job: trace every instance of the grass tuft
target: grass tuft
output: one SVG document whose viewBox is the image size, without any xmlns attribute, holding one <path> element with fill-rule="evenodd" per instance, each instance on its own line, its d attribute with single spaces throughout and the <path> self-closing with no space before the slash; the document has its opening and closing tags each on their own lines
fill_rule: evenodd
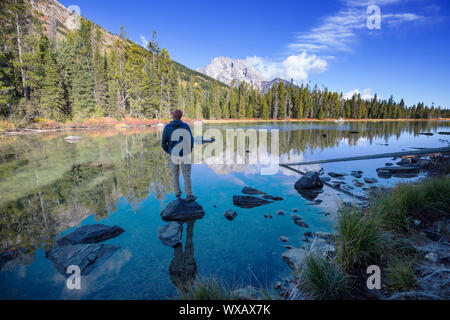
<svg viewBox="0 0 450 320">
<path fill-rule="evenodd" d="M 300 276 L 301 286 L 311 297 L 321 300 L 336 300 L 343 299 L 346 295 L 349 288 L 348 283 L 349 278 L 345 273 L 340 266 L 324 258 L 313 255 L 309 255 L 305 260 L 305 263 Z"/>
<path fill-rule="evenodd" d="M 418 184 L 401 184 L 395 187 L 390 193 L 377 197 L 373 205 L 372 214 L 379 216 L 385 229 L 400 233 L 411 232 L 411 222 L 416 219 L 424 221 L 434 220 L 449 216 L 450 212 L 450 177 L 445 176 L 437 178 L 427 179 Z"/>
<path fill-rule="evenodd" d="M 342 266 L 344 270 L 349 271 L 354 267 L 358 265 L 366 265 L 374 261 L 378 260 L 383 253 L 385 237 L 383 233 L 378 219 L 374 216 L 366 215 L 356 210 L 343 208 L 338 223 L 338 230 L 339 236 L 337 239 L 337 262 Z"/>
<path fill-rule="evenodd" d="M 408 260 L 397 258 L 390 262 L 387 268 L 387 275 L 389 288 L 394 291 L 398 292 L 409 291 L 417 288 L 418 284 L 413 265 L 413 260 Z"/>
<path fill-rule="evenodd" d="M 197 279 L 194 284 L 189 286 L 185 287 L 180 286 L 178 290 L 178 299 L 183 300 L 232 300 L 236 298 L 232 294 L 232 290 L 226 287 L 222 282 L 215 278 L 210 278 L 208 279 Z"/>
</svg>

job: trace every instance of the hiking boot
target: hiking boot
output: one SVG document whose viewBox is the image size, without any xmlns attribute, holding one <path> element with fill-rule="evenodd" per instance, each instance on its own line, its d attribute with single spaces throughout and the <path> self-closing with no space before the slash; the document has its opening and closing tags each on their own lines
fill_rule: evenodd
<svg viewBox="0 0 450 320">
<path fill-rule="evenodd" d="M 188 202 L 193 202 L 197 200 L 197 197 L 193 195 L 188 196 L 186 199 Z"/>
</svg>

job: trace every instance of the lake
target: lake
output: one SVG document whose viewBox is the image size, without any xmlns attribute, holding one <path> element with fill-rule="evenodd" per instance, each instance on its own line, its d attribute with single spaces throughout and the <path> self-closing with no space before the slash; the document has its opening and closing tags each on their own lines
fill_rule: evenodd
<svg viewBox="0 0 450 320">
<path fill-rule="evenodd" d="M 168 158 L 160 146 L 162 127 L 118 130 L 89 130 L 58 134 L 0 137 L 0 225 L 1 253 L 22 247 L 25 252 L 4 266 L 0 272 L 0 299 L 171 299 L 175 297 L 177 281 L 216 277 L 233 286 L 269 286 L 289 275 L 290 269 L 280 256 L 286 250 L 279 236 L 289 237 L 288 244 L 298 248 L 308 244 L 301 242 L 305 231 L 334 231 L 337 208 L 344 202 L 355 202 L 352 198 L 328 186 L 315 200 L 323 200 L 319 205 L 295 192 L 294 185 L 301 175 L 283 168 L 273 175 L 260 175 L 260 164 L 213 165 L 195 164 L 192 169 L 193 190 L 206 214 L 183 231 L 183 246 L 175 249 L 163 245 L 157 235 L 157 229 L 165 225 L 159 214 L 174 199 L 172 178 L 168 165 Z M 449 131 L 450 123 L 443 121 L 387 122 L 275 122 L 215 124 L 204 125 L 204 130 L 211 128 L 222 131 L 239 128 L 279 130 L 279 162 L 307 161 L 449 146 L 448 136 L 437 134 L 441 131 Z M 95 223 L 120 226 L 126 231 L 118 237 L 104 242 L 122 247 L 110 259 L 83 278 L 81 290 L 67 290 L 65 278 L 44 255 L 53 246 L 56 239 L 73 231 L 77 227 Z M 350 171 L 363 170 L 363 176 L 378 179 L 376 186 L 390 186 L 403 181 L 413 181 L 424 176 L 384 179 L 377 176 L 376 169 L 393 159 L 377 159 L 310 166 L 301 170 L 347 173 L 341 182 L 351 193 L 366 196 L 371 186 L 354 187 Z M 240 195 L 245 185 L 285 199 L 251 209 L 243 209 L 233 206 L 233 195 Z M 290 216 L 295 207 L 311 229 L 305 229 L 294 224 Z M 229 209 L 237 210 L 238 217 L 230 222 L 222 215 Z M 84 138 L 77 143 L 70 143 L 63 139 L 69 135 L 76 135 Z M 277 215 L 277 210 L 285 210 L 286 216 Z M 420 135 L 424 131 L 435 135 Z"/>
</svg>

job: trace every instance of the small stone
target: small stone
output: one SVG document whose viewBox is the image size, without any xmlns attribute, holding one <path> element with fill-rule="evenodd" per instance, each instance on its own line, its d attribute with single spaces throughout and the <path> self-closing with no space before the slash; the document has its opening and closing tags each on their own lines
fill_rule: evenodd
<svg viewBox="0 0 450 320">
<path fill-rule="evenodd" d="M 282 210 L 278 210 L 277 213 L 277 215 L 283 216 L 287 213 L 286 212 Z"/>
<path fill-rule="evenodd" d="M 342 173 L 329 172 L 328 175 L 333 178 L 341 178 L 343 177 L 347 175 Z"/>
<path fill-rule="evenodd" d="M 426 259 L 430 261 L 435 263 L 439 262 L 440 258 L 439 260 L 439 256 L 438 254 L 434 252 L 431 252 L 426 255 L 425 254 L 425 259 Z"/>
<path fill-rule="evenodd" d="M 229 221 L 233 221 L 237 216 L 237 212 L 233 210 L 227 210 L 224 214 L 225 218 L 229 220 Z"/>
<path fill-rule="evenodd" d="M 298 212 L 299 211 L 296 207 L 295 209 L 294 207 L 293 212 Z"/>
<path fill-rule="evenodd" d="M 377 183 L 378 181 L 377 179 L 373 178 L 364 178 L 364 181 L 369 184 Z"/>
<path fill-rule="evenodd" d="M 174 248 L 180 245 L 181 243 L 183 227 L 181 223 L 175 222 L 170 222 L 170 223 L 158 229 L 158 237 L 163 244 Z"/>
<path fill-rule="evenodd" d="M 281 238 L 279 238 L 281 242 L 287 242 L 290 240 L 286 237 L 282 236 L 279 237 Z"/>
</svg>

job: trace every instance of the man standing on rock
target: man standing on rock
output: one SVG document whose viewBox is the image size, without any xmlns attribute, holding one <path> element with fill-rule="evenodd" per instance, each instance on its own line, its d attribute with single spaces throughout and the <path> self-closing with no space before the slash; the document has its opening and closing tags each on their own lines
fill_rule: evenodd
<svg viewBox="0 0 450 320">
<path fill-rule="evenodd" d="M 181 194 L 182 194 L 179 181 L 180 167 L 182 171 L 184 179 L 186 196 L 188 201 L 195 201 L 197 198 L 193 195 L 192 190 L 191 174 L 192 162 L 191 156 L 194 144 L 194 139 L 189 126 L 181 120 L 183 115 L 182 110 L 177 110 L 173 112 L 173 121 L 164 128 L 162 140 L 162 147 L 164 151 L 170 155 L 169 165 L 173 176 L 175 195 L 177 199 L 181 199 Z"/>
</svg>

